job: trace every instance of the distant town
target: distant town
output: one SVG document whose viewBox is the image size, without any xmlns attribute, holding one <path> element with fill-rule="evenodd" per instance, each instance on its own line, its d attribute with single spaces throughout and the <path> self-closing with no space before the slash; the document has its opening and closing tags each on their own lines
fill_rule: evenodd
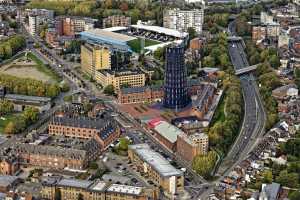
<svg viewBox="0 0 300 200">
<path fill-rule="evenodd" d="M 300 0 L 59 0 L 0 0 L 0 200 L 210 200 L 300 200 Z"/>
</svg>

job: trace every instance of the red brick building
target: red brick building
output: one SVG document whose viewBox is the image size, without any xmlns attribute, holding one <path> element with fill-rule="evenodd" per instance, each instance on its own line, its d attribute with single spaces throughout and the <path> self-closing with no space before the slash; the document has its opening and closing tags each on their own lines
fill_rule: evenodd
<svg viewBox="0 0 300 200">
<path fill-rule="evenodd" d="M 110 144 L 120 136 L 120 129 L 116 122 L 112 119 L 98 119 L 86 118 L 80 117 L 76 118 L 61 116 L 55 116 L 51 121 L 48 127 L 48 131 L 50 135 L 61 135 L 69 137 L 88 139 L 93 138 L 101 145 L 102 150 L 106 149 Z"/>
<path fill-rule="evenodd" d="M 140 87 L 124 88 L 120 89 L 119 93 L 118 94 L 118 102 L 121 104 L 128 104 L 149 102 L 159 102 L 163 100 L 164 94 L 163 87 L 161 86 L 153 86 L 149 87 L 145 86 L 146 87 Z M 197 92 L 202 89 L 206 85 L 202 84 L 201 84 L 199 80 L 190 80 L 188 83 L 188 92 L 190 96 L 195 95 L 197 95 Z"/>
<path fill-rule="evenodd" d="M 208 149 L 208 137 L 206 134 L 202 133 L 197 133 L 190 135 L 184 133 L 177 136 L 177 153 L 180 157 L 189 162 L 193 161 L 194 157 L 198 155 L 203 155 L 207 153 Z"/>
</svg>

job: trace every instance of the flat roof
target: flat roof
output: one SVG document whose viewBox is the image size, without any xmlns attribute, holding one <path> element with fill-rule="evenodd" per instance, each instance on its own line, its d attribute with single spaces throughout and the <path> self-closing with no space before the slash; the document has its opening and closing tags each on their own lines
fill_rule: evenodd
<svg viewBox="0 0 300 200">
<path fill-rule="evenodd" d="M 138 25 L 132 25 L 130 26 L 137 29 L 141 29 L 158 33 L 167 35 L 172 36 L 179 38 L 184 38 L 188 36 L 188 33 L 184 32 L 181 32 L 176 30 L 163 27 L 157 26 L 153 26 L 141 24 L 136 24 Z"/>
<path fill-rule="evenodd" d="M 142 193 L 142 189 L 143 189 L 142 187 L 138 187 L 125 185 L 117 184 L 113 184 L 107 188 L 107 191 L 110 192 L 115 192 L 119 193 L 128 194 L 138 195 Z"/>
<path fill-rule="evenodd" d="M 7 187 L 14 183 L 18 178 L 17 176 L 1 175 L 0 178 L 0 187 Z"/>
<path fill-rule="evenodd" d="M 102 29 L 103 30 L 112 32 L 119 31 L 123 31 L 128 29 L 128 27 L 120 26 L 117 26 L 113 27 Z"/>
<path fill-rule="evenodd" d="M 132 40 L 136 39 L 135 37 L 127 36 L 128 35 L 113 32 L 101 29 L 90 29 L 92 30 L 88 30 L 81 33 L 82 34 L 88 35 L 96 37 L 100 37 L 108 41 L 113 40 L 113 41 L 117 41 L 125 43 Z"/>
<path fill-rule="evenodd" d="M 13 94 L 7 94 L 6 93 L 5 98 L 19 100 L 32 101 L 47 102 L 51 101 L 51 98 L 46 97 L 32 96 L 23 95 Z"/>
<path fill-rule="evenodd" d="M 93 186 L 90 187 L 91 190 L 96 191 L 104 191 L 104 190 L 106 187 L 107 183 L 106 183 L 102 181 L 100 181 L 96 182 Z"/>
<path fill-rule="evenodd" d="M 82 188 L 86 189 L 94 182 L 85 180 L 71 179 L 61 179 L 58 183 L 59 186 L 74 187 L 78 188 Z"/>
<path fill-rule="evenodd" d="M 154 128 L 155 132 L 156 131 L 162 136 L 172 143 L 175 143 L 177 140 L 177 136 L 183 133 L 185 133 L 184 132 L 180 130 L 180 129 L 173 125 L 165 121 L 160 121 Z"/>
<path fill-rule="evenodd" d="M 151 149 L 148 144 L 139 144 L 135 145 L 129 145 L 129 149 L 131 149 L 143 160 L 147 163 L 153 168 L 161 175 L 164 177 L 178 176 L 182 176 L 183 174 L 183 172 L 181 170 L 177 169 L 168 162 L 163 156 L 156 152 Z"/>
</svg>

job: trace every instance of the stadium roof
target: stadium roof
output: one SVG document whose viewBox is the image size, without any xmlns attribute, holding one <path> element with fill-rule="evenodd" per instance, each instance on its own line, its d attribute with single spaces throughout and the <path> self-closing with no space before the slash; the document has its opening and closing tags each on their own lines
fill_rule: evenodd
<svg viewBox="0 0 300 200">
<path fill-rule="evenodd" d="M 92 30 L 88 30 L 81 33 L 83 34 L 87 34 L 96 37 L 100 37 L 107 40 L 116 40 L 114 41 L 125 42 L 123 43 L 133 40 L 137 38 L 129 36 L 123 34 L 115 33 L 107 30 L 99 29 L 90 29 Z"/>
<path fill-rule="evenodd" d="M 168 45 L 173 43 L 180 44 L 184 41 L 182 40 L 174 40 L 176 41 L 162 43 L 158 44 L 145 47 L 145 49 L 150 51 L 153 52 L 157 50 L 158 48 L 162 48 Z"/>
<path fill-rule="evenodd" d="M 118 26 L 114 26 L 116 27 L 112 27 L 103 29 L 101 30 L 107 31 L 114 32 L 127 30 L 128 28 L 129 27 Z"/>
<path fill-rule="evenodd" d="M 109 45 L 113 50 L 122 51 L 127 51 L 131 52 L 131 48 L 126 43 L 137 38 L 125 35 L 105 30 L 99 29 L 90 29 L 92 30 L 85 31 L 80 33 L 82 39 L 87 41 L 91 43 Z"/>
<path fill-rule="evenodd" d="M 141 29 L 149 31 L 156 32 L 158 33 L 167 35 L 179 38 L 184 38 L 188 36 L 188 33 L 184 32 L 181 32 L 176 30 L 163 27 L 155 26 L 146 25 L 140 24 L 136 24 L 138 25 L 132 25 L 130 26 L 137 29 Z"/>
<path fill-rule="evenodd" d="M 154 151 L 146 144 L 139 144 L 135 145 L 131 145 L 130 144 L 129 149 L 132 149 L 137 155 L 154 169 L 161 175 L 164 177 L 177 176 L 182 176 L 183 174 L 183 172 L 182 171 L 177 169 L 173 166 L 164 158 L 158 153 Z"/>
</svg>

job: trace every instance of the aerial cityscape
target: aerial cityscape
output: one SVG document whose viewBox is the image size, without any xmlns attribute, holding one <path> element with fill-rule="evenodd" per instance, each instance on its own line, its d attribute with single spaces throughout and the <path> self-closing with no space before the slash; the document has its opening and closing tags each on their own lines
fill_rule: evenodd
<svg viewBox="0 0 300 200">
<path fill-rule="evenodd" d="M 300 0 L 0 0 L 0 200 L 300 200 Z"/>
</svg>

